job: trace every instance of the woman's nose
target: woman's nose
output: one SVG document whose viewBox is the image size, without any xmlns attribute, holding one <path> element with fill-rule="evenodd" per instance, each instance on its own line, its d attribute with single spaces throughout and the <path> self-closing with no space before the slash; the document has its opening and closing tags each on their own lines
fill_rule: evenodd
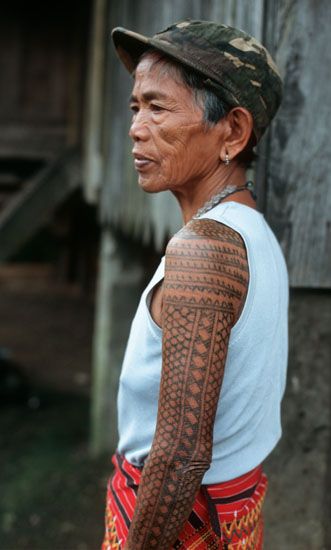
<svg viewBox="0 0 331 550">
<path fill-rule="evenodd" d="M 140 140 L 144 140 L 148 139 L 149 133 L 148 124 L 145 117 L 144 117 L 142 112 L 140 111 L 134 115 L 130 128 L 129 132 L 129 136 L 135 141 Z"/>
</svg>

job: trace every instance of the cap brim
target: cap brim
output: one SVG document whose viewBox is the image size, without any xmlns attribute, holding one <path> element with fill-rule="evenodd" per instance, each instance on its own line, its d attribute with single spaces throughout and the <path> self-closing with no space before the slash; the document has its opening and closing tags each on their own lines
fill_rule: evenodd
<svg viewBox="0 0 331 550">
<path fill-rule="evenodd" d="M 112 32 L 112 39 L 118 55 L 120 59 L 131 74 L 136 67 L 141 55 L 151 47 L 150 40 L 148 37 L 121 27 L 115 27 Z"/>
<path fill-rule="evenodd" d="M 152 48 L 165 54 L 176 61 L 193 69 L 205 76 L 204 72 L 197 66 L 193 60 L 184 57 L 182 51 L 178 50 L 178 46 L 172 44 L 154 37 L 150 38 L 140 34 L 121 27 L 115 27 L 112 32 L 112 39 L 118 55 L 120 59 L 130 73 L 134 71 L 142 54 Z"/>
</svg>

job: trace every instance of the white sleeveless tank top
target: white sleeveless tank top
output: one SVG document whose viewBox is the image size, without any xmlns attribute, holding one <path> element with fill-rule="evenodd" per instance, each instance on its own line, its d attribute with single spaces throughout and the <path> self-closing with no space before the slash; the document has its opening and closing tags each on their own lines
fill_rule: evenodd
<svg viewBox="0 0 331 550">
<path fill-rule="evenodd" d="M 262 214 L 247 206 L 234 202 L 226 202 L 218 205 L 201 217 L 215 220 L 232 228 L 240 234 L 246 245 L 249 269 L 249 287 L 244 307 L 237 322 L 231 331 L 223 381 L 214 426 L 212 461 L 210 468 L 204 475 L 203 484 L 210 484 L 230 480 L 249 471 L 261 463 L 275 446 L 281 435 L 280 406 L 285 387 L 288 346 L 288 282 L 286 266 L 279 244 Z M 148 455 L 155 432 L 162 361 L 161 353 L 162 343 L 162 331 L 153 320 L 149 311 L 149 303 L 153 287 L 164 278 L 164 257 L 150 283 L 144 291 L 132 324 L 120 378 L 118 400 L 119 439 L 118 450 L 134 465 L 141 466 Z"/>
</svg>

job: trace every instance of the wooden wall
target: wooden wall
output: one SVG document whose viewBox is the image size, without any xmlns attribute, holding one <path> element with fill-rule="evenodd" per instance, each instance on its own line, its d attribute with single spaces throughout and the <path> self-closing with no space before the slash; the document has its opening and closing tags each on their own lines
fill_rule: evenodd
<svg viewBox="0 0 331 550">
<path fill-rule="evenodd" d="M 268 3 L 271 10 L 269 22 L 269 40 L 273 40 L 276 59 L 284 76 L 284 100 L 271 132 L 266 177 L 267 193 L 266 214 L 282 243 L 289 267 L 291 283 L 294 287 L 331 288 L 331 142 L 330 138 L 331 116 L 331 50 L 329 46 L 329 36 L 331 20 L 331 3 L 327 0 L 277 0 Z"/>
<path fill-rule="evenodd" d="M 0 30 L 0 72 L 1 76 L 0 97 L 0 158 L 46 158 L 55 155 L 68 144 L 72 144 L 78 141 L 80 133 L 81 109 L 84 84 L 84 60 L 88 35 L 89 0 L 73 0 L 50 3 L 39 0 L 2 0 L 1 5 Z"/>
</svg>

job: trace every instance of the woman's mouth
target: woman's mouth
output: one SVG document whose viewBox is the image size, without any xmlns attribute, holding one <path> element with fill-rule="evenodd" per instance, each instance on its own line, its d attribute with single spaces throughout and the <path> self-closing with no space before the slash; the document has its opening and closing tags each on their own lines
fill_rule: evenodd
<svg viewBox="0 0 331 550">
<path fill-rule="evenodd" d="M 134 160 L 134 164 L 137 171 L 143 170 L 145 168 L 149 167 L 154 161 L 150 158 L 143 155 L 142 154 L 133 152 Z"/>
</svg>

